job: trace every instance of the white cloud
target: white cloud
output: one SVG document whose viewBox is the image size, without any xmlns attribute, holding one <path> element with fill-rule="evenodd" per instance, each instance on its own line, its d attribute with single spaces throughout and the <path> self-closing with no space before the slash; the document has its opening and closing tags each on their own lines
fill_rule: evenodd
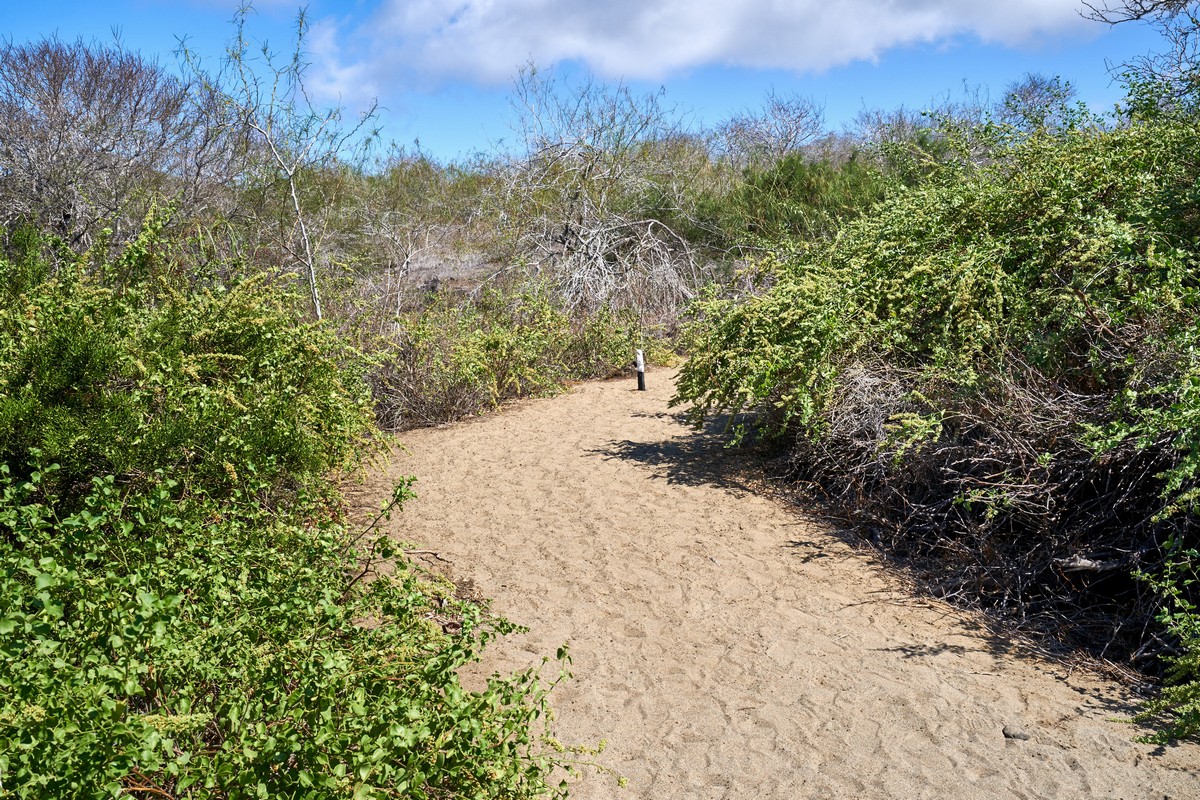
<svg viewBox="0 0 1200 800">
<path fill-rule="evenodd" d="M 658 79 L 696 67 L 714 65 L 817 71 L 858 60 L 874 59 L 890 48 L 969 35 L 986 42 L 1014 45 L 1097 27 L 1080 18 L 1081 0 L 609 0 L 462 0 L 456 4 L 435 0 L 385 0 L 369 22 L 356 32 L 356 63 L 327 68 L 346 71 L 359 87 L 371 82 L 387 85 L 399 77 L 436 82 L 450 78 L 499 84 L 510 79 L 516 67 L 531 59 L 541 67 L 575 59 L 605 78 Z"/>
<path fill-rule="evenodd" d="M 307 84 L 314 97 L 339 105 L 366 106 L 379 95 L 378 87 L 365 64 L 348 62 L 343 55 L 338 38 L 339 28 L 332 20 L 322 20 L 309 29 L 305 45 L 311 65 L 308 74 Z"/>
</svg>

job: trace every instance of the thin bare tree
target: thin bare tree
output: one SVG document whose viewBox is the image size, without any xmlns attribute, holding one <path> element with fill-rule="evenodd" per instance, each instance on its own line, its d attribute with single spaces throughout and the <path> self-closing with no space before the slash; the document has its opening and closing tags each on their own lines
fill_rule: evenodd
<svg viewBox="0 0 1200 800">
<path fill-rule="evenodd" d="M 322 192 L 322 178 L 346 166 L 360 164 L 377 134 L 370 126 L 378 110 L 375 101 L 354 120 L 347 122 L 343 106 L 321 106 L 312 95 L 305 80 L 309 65 L 304 48 L 308 25 L 304 10 L 297 15 L 295 42 L 285 57 L 271 50 L 268 42 L 254 42 L 248 32 L 248 20 L 254 9 L 246 2 L 235 15 L 235 32 L 218 72 L 209 74 L 186 45 L 181 48 L 184 61 L 199 83 L 214 95 L 227 126 L 245 131 L 252 142 L 243 177 L 263 187 L 282 187 L 289 223 L 277 242 L 306 276 L 315 318 L 323 319 L 318 272 L 321 216 L 305 206 L 304 197 L 308 191 Z"/>
<path fill-rule="evenodd" d="M 743 112 L 717 127 L 717 140 L 725 156 L 731 159 L 736 166 L 764 168 L 818 140 L 825 134 L 824 108 L 811 98 L 794 93 L 781 94 L 771 89 L 761 108 Z"/>
<path fill-rule="evenodd" d="M 691 140 L 677 114 L 663 105 L 663 92 L 638 96 L 623 84 L 608 87 L 589 79 L 573 87 L 531 66 L 519 72 L 512 97 L 521 151 L 501 166 L 500 219 L 509 236 L 511 258 L 552 276 L 571 303 L 578 306 L 627 305 L 656 310 L 672 309 L 691 297 L 700 279 L 696 257 L 688 241 L 664 221 L 663 208 L 682 208 L 681 196 L 692 173 L 688 158 L 704 149 L 687 145 Z"/>
<path fill-rule="evenodd" d="M 1010 84 L 997 109 L 996 117 L 1001 121 L 1021 130 L 1055 130 L 1067 127 L 1078 115 L 1078 110 L 1073 101 L 1077 93 L 1072 85 L 1058 77 L 1049 77 L 1036 73 L 1028 73 L 1020 79 Z"/>
</svg>

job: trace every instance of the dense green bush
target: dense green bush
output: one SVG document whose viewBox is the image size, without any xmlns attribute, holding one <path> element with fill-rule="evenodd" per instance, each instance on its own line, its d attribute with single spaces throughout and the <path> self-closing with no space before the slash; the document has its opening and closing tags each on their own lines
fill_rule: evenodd
<svg viewBox="0 0 1200 800">
<path fill-rule="evenodd" d="M 940 372 L 940 378 L 964 389 L 978 386 L 984 371 L 998 369 L 1008 355 L 1020 355 L 1033 367 L 1082 389 L 1138 378 L 1146 369 L 1112 357 L 1103 349 L 1140 325 L 1165 353 L 1172 349 L 1165 337 L 1187 329 L 1197 259 L 1190 244 L 1198 232 L 1195 133 L 1185 126 L 1146 128 L 1021 139 L 999 154 L 1003 159 L 970 175 L 953 166 L 918 188 L 894 193 L 866 218 L 847 225 L 830 246 L 805 249 L 803 256 L 777 266 L 778 285 L 755 298 L 710 298 L 693 309 L 701 324 L 693 328 L 695 357 L 684 372 L 680 399 L 710 406 L 742 408 L 782 399 L 780 421 L 819 426 L 818 415 L 834 397 L 835 378 L 847 364 L 877 359 Z"/>
<path fill-rule="evenodd" d="M 299 480 L 348 463 L 367 441 L 369 397 L 353 372 L 362 368 L 354 354 L 322 330 L 295 324 L 291 311 L 279 301 L 277 289 L 260 280 L 188 294 L 162 283 L 113 292 L 76 273 L 42 285 L 0 311 L 0 356 L 5 370 L 0 375 L 0 458 L 19 478 L 28 476 L 32 451 L 61 466 L 54 479 L 70 487 L 86 486 L 92 476 L 111 473 L 130 480 L 163 469 L 182 482 L 197 480 L 208 492 L 226 494 L 236 482 L 233 471 L 239 464 L 273 483 Z"/>
<path fill-rule="evenodd" d="M 868 209 L 881 199 L 890 181 L 879 167 L 858 152 L 839 162 L 801 152 L 793 152 L 767 168 L 748 168 L 729 195 L 715 200 L 706 208 L 723 240 L 731 243 L 771 245 L 783 238 L 803 240 L 820 240 L 833 234 L 841 224 Z"/>
<path fill-rule="evenodd" d="M 0 309 L 0 795 L 20 797 L 522 797 L 547 793 L 551 762 L 533 752 L 545 694 L 532 673 L 493 679 L 482 693 L 463 690 L 455 672 L 507 624 L 490 620 L 400 559 L 391 575 L 364 581 L 364 563 L 398 557 L 391 542 L 340 525 L 339 498 L 326 484 L 328 470 L 357 464 L 373 431 L 361 360 L 322 327 L 299 323 L 289 309 L 296 298 L 263 281 L 193 292 L 160 280 L 105 289 L 91 276 L 113 273 L 85 260 L 53 279 L 12 285 L 12 275 L 29 276 L 29 264 L 0 261 L 13 301 Z"/>
<path fill-rule="evenodd" d="M 828 245 L 790 246 L 769 270 L 770 288 L 748 296 L 711 296 L 695 306 L 690 349 L 694 354 L 681 375 L 678 401 L 691 403 L 696 414 L 754 411 L 761 426 L 794 442 L 796 475 L 814 481 L 878 543 L 921 562 L 936 589 L 1002 610 L 1023 624 L 1093 644 L 1097 651 L 1143 659 L 1164 649 L 1152 641 L 1153 596 L 1130 576 L 1164 563 L 1167 540 L 1193 547 L 1200 448 L 1200 361 L 1200 161 L 1200 133 L 1194 125 L 1162 123 L 1107 130 L 1077 126 L 1050 133 L 991 126 L 970 132 L 970 157 L 950 158 L 915 187 L 895 190 L 868 214 L 844 226 Z M 1195 651 L 1200 643 L 1184 636 L 1183 647 Z"/>
<path fill-rule="evenodd" d="M 380 355 L 370 378 L 381 424 L 394 428 L 420 426 L 467 417 L 493 408 L 506 399 L 552 394 L 571 381 L 611 377 L 631 365 L 635 348 L 646 349 L 651 359 L 662 360 L 669 357 L 669 348 L 628 309 L 617 312 L 605 307 L 590 313 L 571 314 L 546 283 L 530 282 L 513 287 L 487 289 L 474 299 L 439 293 L 425 308 L 397 317 L 393 334 L 374 344 Z"/>
<path fill-rule="evenodd" d="M 18 797 L 108 797 L 153 789 L 178 797 L 522 797 L 543 791 L 550 764 L 528 755 L 532 725 L 542 710 L 534 676 L 495 679 L 483 693 L 462 690 L 454 670 L 471 660 L 491 630 L 466 610 L 464 633 L 442 634 L 438 597 L 405 567 L 389 578 L 351 586 L 347 574 L 347 532 L 339 526 L 303 524 L 235 498 L 231 504 L 181 496 L 187 489 L 159 472 L 152 487 L 136 495 L 122 494 L 110 477 L 97 478 L 75 513 L 59 515 L 60 498 L 45 489 L 53 468 L 43 468 L 22 482 L 0 475 L 0 534 L 3 538 L 0 633 L 0 781 Z M 267 485 L 247 480 L 247 492 L 265 491 Z"/>
</svg>

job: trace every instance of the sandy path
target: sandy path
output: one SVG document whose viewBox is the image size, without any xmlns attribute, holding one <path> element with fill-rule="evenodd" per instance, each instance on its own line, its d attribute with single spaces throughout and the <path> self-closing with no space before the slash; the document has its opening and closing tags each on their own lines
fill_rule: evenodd
<svg viewBox="0 0 1200 800">
<path fill-rule="evenodd" d="M 441 553 L 458 577 L 471 577 L 500 613 L 532 630 L 497 644 L 487 655 L 486 670 L 524 669 L 569 641 L 576 677 L 555 693 L 559 738 L 569 742 L 610 742 L 601 760 L 630 779 L 624 791 L 608 775 L 587 775 L 571 792 L 576 798 L 1155 798 L 1200 798 L 1200 747 L 1188 745 L 1161 751 L 1129 741 L 1134 729 L 1111 720 L 1125 710 L 1116 686 L 1014 653 L 1009 646 L 945 605 L 912 597 L 875 565 L 814 522 L 723 477 L 721 447 L 681 425 L 665 406 L 671 390 L 666 373 L 650 374 L 651 392 L 637 393 L 629 381 L 586 384 L 561 397 L 530 403 L 480 421 L 405 434 L 392 473 L 419 475 L 418 498 L 392 522 L 395 535 Z M 387 492 L 384 479 L 362 488 L 372 505 Z"/>
</svg>

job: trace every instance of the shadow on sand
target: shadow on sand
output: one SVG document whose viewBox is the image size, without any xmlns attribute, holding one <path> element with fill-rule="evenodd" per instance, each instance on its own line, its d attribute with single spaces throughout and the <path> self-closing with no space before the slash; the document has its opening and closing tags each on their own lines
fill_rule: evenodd
<svg viewBox="0 0 1200 800">
<path fill-rule="evenodd" d="M 750 448 L 729 448 L 730 416 L 724 415 L 707 420 L 700 429 L 693 427 L 683 411 L 635 415 L 643 418 L 672 419 L 681 425 L 678 435 L 660 441 L 640 442 L 629 440 L 615 440 L 602 447 L 587 451 L 588 456 L 599 456 L 606 459 L 619 459 L 653 467 L 655 479 L 666 479 L 668 483 L 698 486 L 713 486 L 736 491 L 753 492 L 755 482 L 761 484 L 763 459 Z"/>
<path fill-rule="evenodd" d="M 739 493 L 790 495 L 771 488 L 774 459 L 760 447 L 730 447 L 732 420 L 726 415 L 709 419 L 699 428 L 692 426 L 685 412 L 661 412 L 636 416 L 675 420 L 679 425 L 678 434 L 658 441 L 613 440 L 604 446 L 587 451 L 586 456 L 618 459 L 651 467 L 654 478 L 673 484 L 716 487 Z M 1105 672 L 1104 666 L 1055 643 L 1052 637 L 1031 637 L 1018 626 L 968 607 L 946 605 L 946 613 L 953 616 L 956 633 L 969 632 L 997 659 L 1048 659 L 1046 667 L 1064 679 L 1077 670 Z M 859 553 L 869 553 L 873 561 L 897 576 L 914 601 L 938 603 L 905 566 L 874 547 L 838 517 L 824 514 L 820 508 L 798 495 L 788 497 L 796 512 L 819 526 L 819 533 L 781 543 L 781 551 L 805 563 L 844 556 L 837 543 L 848 545 Z M 1115 718 L 1126 718 L 1133 713 L 1137 700 L 1134 686 L 1114 697 L 1097 690 L 1072 687 L 1082 695 L 1079 714 L 1098 711 Z M 923 658 L 964 651 L 961 646 L 937 643 L 894 648 L 905 658 Z M 877 602 L 894 602 L 894 597 Z"/>
</svg>

